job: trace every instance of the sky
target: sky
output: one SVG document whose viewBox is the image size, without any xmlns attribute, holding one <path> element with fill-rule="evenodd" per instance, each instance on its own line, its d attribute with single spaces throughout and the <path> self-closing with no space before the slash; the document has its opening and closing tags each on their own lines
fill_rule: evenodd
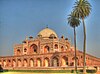
<svg viewBox="0 0 100 74">
<path fill-rule="evenodd" d="M 26 37 L 33 36 L 34 38 L 37 36 L 38 32 L 45 28 L 48 25 L 49 28 L 54 30 L 57 34 L 59 38 L 60 37 L 63 35 L 65 38 L 67 37 L 71 43 L 72 47 L 73 45 L 73 28 L 70 27 L 67 20 L 68 16 L 73 9 L 74 5 L 76 0 L 0 0 L 0 56 L 9 56 L 13 55 L 13 48 L 15 44 L 21 44 L 23 40 L 25 40 Z M 100 10 L 99 6 L 100 4 L 100 0 L 88 0 L 90 3 L 92 7 L 92 9 L 90 14 L 86 19 L 85 17 L 86 33 L 87 37 L 86 50 L 87 53 L 100 58 L 100 20 L 99 22 L 100 16 Z M 83 28 L 82 23 L 76 28 L 77 36 L 77 49 L 83 51 Z"/>
</svg>

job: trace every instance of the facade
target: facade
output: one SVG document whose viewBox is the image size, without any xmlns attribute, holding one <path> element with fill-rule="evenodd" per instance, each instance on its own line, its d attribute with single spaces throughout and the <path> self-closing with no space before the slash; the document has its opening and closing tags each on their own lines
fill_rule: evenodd
<svg viewBox="0 0 100 74">
<path fill-rule="evenodd" d="M 57 35 L 52 29 L 46 28 L 42 30 L 38 33 L 38 34 L 36 38 L 30 37 L 25 39 L 22 43 L 23 44 L 18 44 L 14 46 L 14 55 L 12 56 L 1 56 L 0 59 L 0 65 L 5 69 L 17 69 L 15 70 L 22 69 L 20 70 L 27 69 L 65 69 L 71 67 L 75 68 L 74 67 L 75 64 L 74 59 L 74 46 L 73 48 L 68 40 L 68 38 L 64 38 L 63 36 L 60 38 L 59 39 Z M 92 66 L 90 67 L 100 67 L 100 58 L 97 58 L 91 55 L 87 54 L 86 55 L 86 66 L 88 67 Z M 77 64 L 79 68 L 83 67 L 83 53 L 81 51 L 77 50 Z"/>
</svg>

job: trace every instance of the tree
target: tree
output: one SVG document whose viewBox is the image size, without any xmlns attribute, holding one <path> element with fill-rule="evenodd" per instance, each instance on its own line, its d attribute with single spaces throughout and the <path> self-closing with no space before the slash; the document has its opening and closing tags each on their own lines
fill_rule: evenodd
<svg viewBox="0 0 100 74">
<path fill-rule="evenodd" d="M 87 1 L 89 0 L 77 0 L 75 3 L 74 9 L 73 12 L 74 16 L 82 20 L 83 26 L 84 37 L 83 48 L 83 74 L 86 74 L 86 68 L 85 70 L 86 62 L 86 29 L 84 19 L 88 16 L 89 16 L 91 10 L 91 6 L 89 2 Z"/>
<path fill-rule="evenodd" d="M 74 14 L 72 13 L 71 13 L 68 18 L 68 24 L 70 24 L 70 25 L 74 30 L 74 42 L 75 54 L 75 72 L 77 72 L 77 59 L 76 46 L 76 27 L 78 27 L 80 23 L 80 20 L 72 15 Z"/>
</svg>

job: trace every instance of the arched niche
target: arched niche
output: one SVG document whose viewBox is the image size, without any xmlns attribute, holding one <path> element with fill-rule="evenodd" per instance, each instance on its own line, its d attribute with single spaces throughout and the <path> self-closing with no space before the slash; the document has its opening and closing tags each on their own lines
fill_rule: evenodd
<svg viewBox="0 0 100 74">
<path fill-rule="evenodd" d="M 36 44 L 32 44 L 30 47 L 31 51 L 31 53 L 38 53 L 38 48 Z"/>
<path fill-rule="evenodd" d="M 17 49 L 17 55 L 21 55 L 21 50 L 19 49 Z"/>
<path fill-rule="evenodd" d="M 30 67 L 34 67 L 34 61 L 31 57 L 30 62 Z"/>
<path fill-rule="evenodd" d="M 7 62 L 7 66 L 10 67 L 11 65 L 11 60 L 8 59 Z"/>
<path fill-rule="evenodd" d="M 22 60 L 18 59 L 18 67 L 21 67 L 22 65 L 21 61 Z"/>
<path fill-rule="evenodd" d="M 44 65 L 45 67 L 49 67 L 49 58 L 45 58 L 44 61 Z"/>
<path fill-rule="evenodd" d="M 45 47 L 44 45 L 44 53 L 46 53 L 50 52 L 50 48 L 47 44 Z"/>
<path fill-rule="evenodd" d="M 58 51 L 58 44 L 55 44 L 54 47 L 54 51 Z"/>
<path fill-rule="evenodd" d="M 58 57 L 54 57 L 53 59 L 52 57 L 52 66 L 55 67 L 59 66 L 59 61 Z"/>
<path fill-rule="evenodd" d="M 64 56 L 63 56 L 61 60 L 62 64 L 62 66 L 66 66 L 64 67 L 68 66 L 68 57 Z"/>
<path fill-rule="evenodd" d="M 27 59 L 24 59 L 23 62 L 24 67 L 27 67 L 28 66 Z"/>
<path fill-rule="evenodd" d="M 64 47 L 62 45 L 61 47 L 61 51 L 64 51 Z"/>
<path fill-rule="evenodd" d="M 12 61 L 13 67 L 16 67 L 16 62 L 14 58 Z"/>
<path fill-rule="evenodd" d="M 27 55 L 27 50 L 28 49 L 24 48 L 24 53 L 23 51 L 24 55 Z"/>
<path fill-rule="evenodd" d="M 42 66 L 42 62 L 40 58 L 38 58 L 36 64 L 37 62 L 37 67 L 41 67 Z"/>
</svg>

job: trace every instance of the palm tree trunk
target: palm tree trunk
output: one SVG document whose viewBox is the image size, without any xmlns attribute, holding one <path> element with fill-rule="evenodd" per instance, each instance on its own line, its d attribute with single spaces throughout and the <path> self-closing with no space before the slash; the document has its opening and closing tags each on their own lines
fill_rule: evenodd
<svg viewBox="0 0 100 74">
<path fill-rule="evenodd" d="M 76 31 L 74 26 L 74 41 L 75 53 L 75 72 L 77 72 L 77 63 L 76 52 Z"/>
<path fill-rule="evenodd" d="M 86 74 L 86 67 L 85 69 L 86 65 L 86 30 L 85 25 L 84 18 L 82 18 L 83 26 L 84 35 L 84 39 L 83 50 L 83 74 Z"/>
</svg>

